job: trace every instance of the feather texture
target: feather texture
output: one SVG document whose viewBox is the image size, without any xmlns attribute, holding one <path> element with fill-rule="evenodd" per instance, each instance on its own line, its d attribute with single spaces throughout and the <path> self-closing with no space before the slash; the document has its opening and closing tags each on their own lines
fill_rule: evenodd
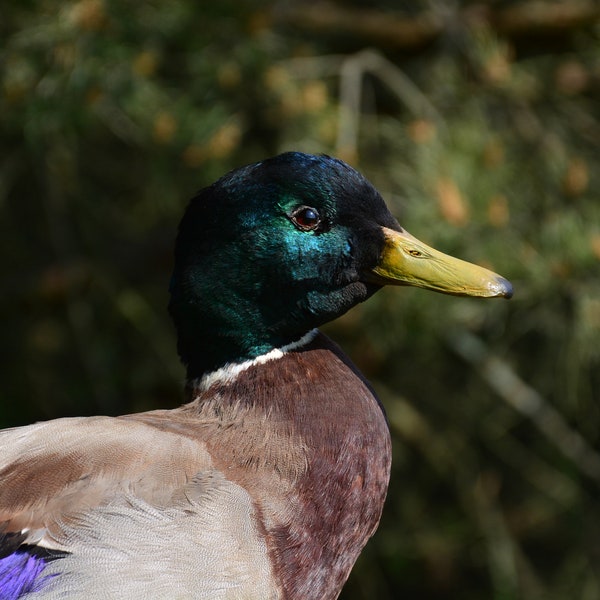
<svg viewBox="0 0 600 600">
<path fill-rule="evenodd" d="M 63 552 L 62 558 L 49 562 L 39 574 L 45 580 L 35 598 L 213 598 L 217 599 L 268 598 L 335 598 L 360 550 L 378 523 L 389 474 L 390 446 L 386 422 L 381 407 L 362 378 L 328 339 L 318 333 L 305 347 L 282 353 L 267 364 L 257 361 L 232 378 L 217 379 L 208 387 L 191 382 L 189 403 L 174 411 L 155 411 L 115 418 L 105 417 L 62 419 L 1 432 L 0 519 L 4 532 L 21 533 L 23 542 Z M 344 403 L 331 396 L 329 383 L 342 391 Z"/>
</svg>

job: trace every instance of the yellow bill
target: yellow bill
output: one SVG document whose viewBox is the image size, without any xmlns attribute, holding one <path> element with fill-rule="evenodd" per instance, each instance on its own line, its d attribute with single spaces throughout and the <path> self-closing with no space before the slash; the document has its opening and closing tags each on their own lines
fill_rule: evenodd
<svg viewBox="0 0 600 600">
<path fill-rule="evenodd" d="M 511 298 L 514 293 L 511 283 L 499 275 L 487 269 L 447 255 L 428 246 L 405 231 L 399 232 L 383 227 L 385 243 L 378 265 L 372 270 L 369 277 L 373 282 L 383 284 L 416 286 L 448 294 L 466 296 Z"/>
</svg>

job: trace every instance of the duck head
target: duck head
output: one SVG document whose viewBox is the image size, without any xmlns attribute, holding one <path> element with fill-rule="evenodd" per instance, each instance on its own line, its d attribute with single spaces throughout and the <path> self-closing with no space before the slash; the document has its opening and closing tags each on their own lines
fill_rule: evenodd
<svg viewBox="0 0 600 600">
<path fill-rule="evenodd" d="M 436 251 L 407 233 L 390 213 L 379 193 L 362 175 L 342 161 L 329 157 L 290 152 L 232 171 L 193 197 L 179 226 L 169 308 L 177 329 L 179 353 L 192 379 L 230 363 L 252 359 L 297 340 L 312 329 L 339 316 L 386 285 L 412 285 L 454 295 L 509 298 L 513 292 L 509 282 L 495 273 Z"/>
</svg>

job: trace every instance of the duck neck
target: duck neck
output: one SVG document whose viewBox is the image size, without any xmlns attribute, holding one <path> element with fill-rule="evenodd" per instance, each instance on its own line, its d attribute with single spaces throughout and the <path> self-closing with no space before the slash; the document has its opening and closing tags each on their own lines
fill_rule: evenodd
<svg viewBox="0 0 600 600">
<path fill-rule="evenodd" d="M 254 290 L 250 284 L 233 286 L 231 282 L 219 281 L 210 286 L 198 287 L 195 293 L 190 293 L 185 281 L 181 282 L 176 280 L 171 289 L 171 298 L 169 309 L 177 330 L 179 355 L 186 366 L 188 379 L 196 379 L 232 363 L 241 363 L 258 358 L 272 351 L 295 343 L 310 331 L 343 314 L 353 306 L 371 296 L 380 287 L 356 281 L 336 289 L 326 289 L 305 293 L 299 285 L 290 285 L 278 294 L 266 285 Z"/>
<path fill-rule="evenodd" d="M 214 385 L 226 385 L 236 379 L 240 374 L 254 366 L 261 365 L 281 358 L 288 352 L 301 349 L 311 343 L 319 332 L 316 328 L 310 331 L 297 340 L 250 359 L 239 362 L 230 362 L 221 367 L 211 371 L 205 371 L 202 376 L 188 376 L 187 389 L 190 401 L 206 391 Z"/>
<path fill-rule="evenodd" d="M 311 327 L 298 328 L 279 331 L 266 325 L 260 315 L 239 305 L 233 309 L 224 305 L 173 304 L 169 307 L 176 327 L 178 340 L 178 351 L 182 361 L 186 365 L 188 381 L 197 380 L 221 370 L 248 364 L 293 345 L 311 331 Z"/>
</svg>

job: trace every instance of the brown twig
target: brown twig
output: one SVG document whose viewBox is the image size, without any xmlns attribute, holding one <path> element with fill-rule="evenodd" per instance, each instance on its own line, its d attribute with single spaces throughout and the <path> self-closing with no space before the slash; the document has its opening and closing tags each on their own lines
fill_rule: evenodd
<svg viewBox="0 0 600 600">
<path fill-rule="evenodd" d="M 454 23 L 461 23 L 467 26 L 475 24 L 487 24 L 500 35 L 512 37 L 535 33 L 554 33 L 592 24 L 600 18 L 600 4 L 593 0 L 564 0 L 557 2 L 533 0 L 506 7 L 493 7 L 486 4 L 474 5 L 458 10 L 455 14 L 448 15 L 446 10 L 427 10 L 416 16 L 407 16 L 397 12 L 372 9 L 358 9 L 339 6 L 325 1 L 306 3 L 288 3 L 284 6 L 278 6 L 274 12 L 274 19 L 278 24 L 309 32 L 313 35 L 323 35 L 339 34 L 358 38 L 363 44 L 399 49 L 416 48 L 427 44 L 438 38 Z"/>
<path fill-rule="evenodd" d="M 492 25 L 500 34 L 508 36 L 519 36 L 535 33 L 550 33 L 572 29 L 591 24 L 600 18 L 600 4 L 595 0 L 585 1 L 564 0 L 561 2 L 533 1 L 521 3 L 500 9 L 490 14 L 490 21 Z"/>
</svg>

